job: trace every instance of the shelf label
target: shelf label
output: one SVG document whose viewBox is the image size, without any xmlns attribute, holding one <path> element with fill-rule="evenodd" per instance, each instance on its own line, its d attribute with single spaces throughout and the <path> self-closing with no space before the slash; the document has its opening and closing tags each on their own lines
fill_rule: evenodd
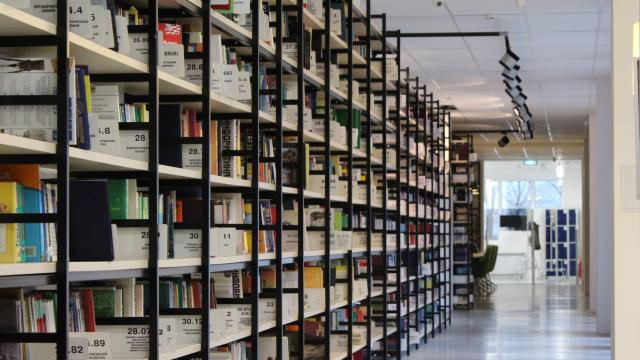
<svg viewBox="0 0 640 360">
<path fill-rule="evenodd" d="M 240 330 L 240 314 L 236 308 L 227 308 L 223 309 L 210 309 L 210 325 L 209 330 L 211 336 L 227 336 L 236 333 Z M 200 315 L 177 315 L 166 317 L 173 320 L 175 325 L 175 338 L 177 344 L 191 344 L 199 342 L 202 328 L 202 321 Z M 249 315 L 251 312 L 249 305 Z"/>
<path fill-rule="evenodd" d="M 112 343 L 118 345 L 113 347 L 111 356 L 114 358 L 143 359 L 148 358 L 149 346 L 149 338 L 150 328 L 146 325 L 97 325 L 98 331 L 104 331 L 109 333 L 111 337 Z M 159 327 L 158 331 L 160 352 L 167 353 L 174 352 L 176 344 L 176 329 L 175 320 L 169 318 L 163 317 L 159 319 Z"/>
<path fill-rule="evenodd" d="M 68 360 L 89 360 L 88 340 L 86 337 L 74 336 L 72 335 L 81 333 L 69 333 L 68 348 Z M 33 357 L 38 356 L 30 351 L 30 356 Z M 111 360 L 111 357 L 107 358 Z M 102 359 L 105 359 L 104 356 Z M 95 358 L 98 359 L 102 358 Z"/>
<path fill-rule="evenodd" d="M 114 242 L 115 248 L 116 260 L 139 260 L 148 259 L 149 247 L 149 230 L 145 227 L 119 227 Z M 159 259 L 167 259 L 168 228 L 167 224 L 159 224 L 158 228 L 159 248 Z"/>
<path fill-rule="evenodd" d="M 228 65 L 223 65 L 222 70 L 222 93 L 223 95 L 232 99 L 238 99 L 239 95 L 238 69 L 236 64 L 232 64 Z"/>
<path fill-rule="evenodd" d="M 69 333 L 69 338 L 70 344 L 69 351 L 70 359 L 76 359 L 76 355 L 78 359 L 99 360 L 112 360 L 111 350 L 112 352 L 111 338 L 109 333 L 103 332 L 76 332 L 74 333 Z M 79 341 L 74 347 L 71 342 L 73 338 L 74 341 Z M 80 357 L 84 354 L 87 357 Z M 74 354 L 74 358 L 70 356 Z"/>
<path fill-rule="evenodd" d="M 250 87 L 251 86 L 250 81 L 251 73 L 247 71 L 238 71 L 238 89 L 237 100 L 242 102 L 251 100 L 251 96 Z"/>
<path fill-rule="evenodd" d="M 183 44 L 162 43 L 160 47 L 160 66 L 162 70 L 177 77 L 181 78 L 185 78 L 185 71 L 184 48 Z"/>
<path fill-rule="evenodd" d="M 91 2 L 88 0 L 70 0 L 68 4 L 69 10 L 69 30 L 81 36 L 86 38 L 90 37 L 92 33 L 91 24 L 91 16 L 90 12 L 91 8 Z"/>
<path fill-rule="evenodd" d="M 202 159 L 201 153 L 202 153 L 202 144 L 182 144 L 182 167 L 186 169 L 192 169 L 197 170 L 201 169 Z"/>
<path fill-rule="evenodd" d="M 197 229 L 174 229 L 174 254 L 175 258 L 192 258 L 199 257 L 201 253 L 201 231 Z"/>
<path fill-rule="evenodd" d="M 105 8 L 99 5 L 93 5 L 89 7 L 91 8 L 90 20 L 91 32 L 88 38 L 96 42 L 101 45 L 106 46 L 107 44 L 107 35 L 106 26 L 107 28 L 105 13 Z"/>
<path fill-rule="evenodd" d="M 131 130 L 122 130 L 120 133 L 120 138 L 121 142 L 120 147 L 120 152 L 122 156 L 133 160 L 148 161 L 148 154 L 149 150 L 148 139 L 148 131 L 146 130 L 135 131 Z"/>
</svg>

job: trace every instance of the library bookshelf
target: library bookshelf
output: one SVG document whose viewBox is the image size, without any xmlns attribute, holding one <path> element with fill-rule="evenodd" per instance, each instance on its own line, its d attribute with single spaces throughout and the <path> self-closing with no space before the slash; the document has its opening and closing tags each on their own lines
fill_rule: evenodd
<svg viewBox="0 0 640 360">
<path fill-rule="evenodd" d="M 127 36 L 113 23 L 114 40 L 145 39 L 146 61 L 71 30 L 78 25 L 76 3 L 53 0 L 54 18 L 44 18 L 26 6 L 17 8 L 0 1 L 0 48 L 13 59 L 49 58 L 58 74 L 71 74 L 81 65 L 91 70 L 82 77 L 92 84 L 117 85 L 120 109 L 117 130 L 144 135 L 143 157 L 73 144 L 72 135 L 45 141 L 0 131 L 0 166 L 37 164 L 43 187 L 55 186 L 54 211 L 0 213 L 0 225 L 41 224 L 54 248 L 47 261 L 3 261 L 0 265 L 0 305 L 20 319 L 28 302 L 50 300 L 52 312 L 38 315 L 47 327 L 32 329 L 28 323 L 8 324 L 0 334 L 0 344 L 21 344 L 11 350 L 54 359 L 80 359 L 79 349 L 107 353 L 111 359 L 145 358 L 154 359 L 268 358 L 287 359 L 401 358 L 450 325 L 452 304 L 450 142 L 449 112 L 407 68 L 401 68 L 399 31 L 387 31 L 385 14 L 371 14 L 370 0 L 312 1 L 308 0 L 230 1 L 238 10 L 212 8 L 212 0 L 121 0 L 109 3 L 111 14 L 124 12 L 123 18 L 145 18 L 141 23 L 124 23 Z M 119 239 L 129 229 L 143 229 L 147 236 L 138 259 L 118 256 L 115 234 L 109 245 L 114 253 L 109 260 L 74 261 L 78 235 L 74 233 L 74 183 L 98 179 L 131 184 L 145 216 L 94 220 L 108 222 Z M 78 83 L 69 76 L 55 76 L 55 94 L 0 94 L 0 108 L 48 106 L 53 113 L 53 132 L 66 135 L 74 118 L 68 95 Z M 179 24 L 185 29 L 183 62 L 197 61 L 198 82 L 177 74 L 166 62 L 167 24 Z M 176 139 L 166 139 L 168 105 L 193 112 L 199 135 L 174 134 Z M 115 294 L 113 316 L 101 316 L 75 302 L 79 291 L 97 303 L 96 292 Z M 166 163 L 162 152 L 176 144 L 197 147 L 198 167 Z M 247 73 L 246 83 L 234 78 L 233 86 L 244 89 L 245 99 L 222 90 L 220 52 L 225 54 L 225 65 Z M 228 148 L 215 132 L 221 122 L 237 121 L 239 142 Z M 198 221 L 178 221 L 178 208 L 195 198 L 173 199 L 186 189 L 198 200 L 190 212 Z M 141 103 L 146 120 L 127 124 L 121 109 Z M 233 255 L 218 247 L 234 234 L 242 234 Z M 186 232 L 200 241 L 178 251 L 178 233 Z M 126 289 L 135 289 L 133 316 L 126 309 Z M 240 170 L 230 176 L 217 166 L 227 160 Z M 286 160 L 285 149 L 297 154 L 294 162 Z M 99 204 L 99 198 L 87 197 L 87 202 Z M 133 286 L 113 285 L 122 279 Z M 232 223 L 232 209 L 241 211 Z M 191 52 L 192 37 L 200 38 Z M 232 294 L 226 294 L 226 275 Z M 113 218 L 113 203 L 107 204 Z M 84 324 L 93 315 L 93 324 Z"/>
<path fill-rule="evenodd" d="M 480 191 L 480 171 L 479 162 L 473 161 L 473 137 L 468 134 L 453 134 L 452 141 L 453 145 L 451 165 L 452 169 L 453 203 L 453 250 L 454 254 L 453 261 L 453 285 L 454 309 L 472 309 L 474 304 L 474 278 L 472 268 L 472 261 L 473 253 L 481 249 L 481 231 L 480 206 L 481 202 Z"/>
</svg>

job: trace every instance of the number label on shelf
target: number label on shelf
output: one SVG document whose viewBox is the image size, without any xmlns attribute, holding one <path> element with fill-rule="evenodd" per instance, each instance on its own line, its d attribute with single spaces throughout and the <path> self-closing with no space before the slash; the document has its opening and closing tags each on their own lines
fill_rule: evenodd
<svg viewBox="0 0 640 360">
<path fill-rule="evenodd" d="M 111 337 L 109 333 L 105 332 L 77 332 L 75 333 L 69 333 L 70 343 L 70 350 L 69 352 L 71 360 L 71 355 L 78 356 L 82 356 L 81 349 L 86 357 L 78 357 L 78 359 L 105 360 L 112 360 L 112 353 Z M 73 352 L 74 348 L 71 344 L 72 339 L 75 341 L 80 340 L 80 344 L 75 347 L 76 353 Z"/>
<path fill-rule="evenodd" d="M 182 167 L 186 169 L 192 169 L 197 170 L 201 169 L 202 159 L 201 153 L 202 151 L 202 144 L 182 144 Z"/>
<path fill-rule="evenodd" d="M 250 79 L 251 73 L 248 71 L 238 71 L 238 94 L 236 99 L 239 101 L 247 101 L 251 100 L 250 83 Z"/>
<path fill-rule="evenodd" d="M 84 335 L 81 333 L 69 333 L 68 353 L 68 360 L 88 360 L 91 358 L 89 356 L 88 341 L 87 337 L 81 336 L 76 337 L 71 335 L 73 334 Z M 38 356 L 30 352 L 30 356 Z M 103 357 L 101 358 L 95 358 L 98 359 L 106 359 Z M 109 356 L 108 359 L 112 359 Z"/>
<path fill-rule="evenodd" d="M 69 7 L 69 30 L 85 38 L 91 36 L 92 32 L 91 27 L 91 16 L 90 12 L 91 6 L 91 2 L 88 0 L 71 0 L 68 5 Z"/>
<path fill-rule="evenodd" d="M 116 260 L 137 260 L 148 259 L 148 255 L 149 233 L 148 228 L 134 227 L 121 227 L 116 229 L 116 234 L 114 244 L 115 255 Z M 167 224 L 159 224 L 159 259 L 166 259 L 168 255 L 167 251 L 168 237 L 168 228 Z"/>
<path fill-rule="evenodd" d="M 98 325 L 97 330 L 109 333 L 113 344 L 118 344 L 111 349 L 113 358 L 144 359 L 148 358 L 150 328 L 146 325 Z M 158 332 L 159 340 L 160 353 L 170 353 L 175 351 L 176 341 L 176 329 L 175 320 L 169 318 L 163 317 L 159 319 L 159 328 Z"/>
<path fill-rule="evenodd" d="M 160 65 L 162 70 L 168 73 L 180 78 L 184 78 L 185 76 L 184 48 L 182 44 L 175 44 L 161 43 L 160 52 Z"/>
<path fill-rule="evenodd" d="M 148 161 L 148 154 L 149 150 L 148 139 L 148 131 L 145 130 L 141 131 L 122 130 L 120 132 L 121 144 L 120 148 L 122 156 L 133 160 Z"/>
</svg>

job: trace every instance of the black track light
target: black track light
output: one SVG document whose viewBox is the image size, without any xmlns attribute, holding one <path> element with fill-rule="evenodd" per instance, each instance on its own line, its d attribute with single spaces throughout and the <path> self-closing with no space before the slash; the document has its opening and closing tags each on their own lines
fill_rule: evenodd
<svg viewBox="0 0 640 360">
<path fill-rule="evenodd" d="M 502 76 L 507 79 L 512 81 L 515 80 L 518 75 L 519 67 L 518 68 L 510 69 L 504 69 L 502 72 Z"/>
<path fill-rule="evenodd" d="M 519 106 L 514 106 L 512 110 L 513 110 L 514 115 L 518 118 L 522 117 L 521 116 L 521 114 Z"/>
<path fill-rule="evenodd" d="M 505 132 L 503 136 L 498 142 L 498 146 L 502 148 L 506 146 L 510 143 L 510 139 L 508 137 L 506 133 Z"/>
<path fill-rule="evenodd" d="M 522 82 L 522 80 L 519 75 L 516 75 L 514 79 L 513 80 L 504 78 L 503 83 L 508 89 L 518 88 L 521 88 L 520 85 Z"/>
<path fill-rule="evenodd" d="M 513 52 L 509 49 L 507 49 L 507 51 L 500 60 L 499 62 L 504 68 L 508 70 L 516 68 L 519 69 L 519 67 L 518 62 L 520 58 Z"/>
</svg>

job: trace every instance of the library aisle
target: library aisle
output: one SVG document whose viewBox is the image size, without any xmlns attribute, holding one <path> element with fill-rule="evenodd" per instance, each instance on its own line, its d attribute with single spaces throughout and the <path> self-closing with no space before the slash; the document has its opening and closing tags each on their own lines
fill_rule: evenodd
<svg viewBox="0 0 640 360">
<path fill-rule="evenodd" d="M 477 298 L 475 305 L 475 310 L 471 312 L 455 312 L 452 326 L 442 335 L 429 342 L 429 346 L 412 353 L 408 359 L 422 359 L 477 360 L 484 359 L 533 360 L 553 360 L 557 359 L 578 360 L 598 360 L 611 358 L 610 340 L 608 336 L 597 336 L 596 331 L 595 318 L 588 310 L 588 300 L 578 286 L 570 284 L 548 284 L 544 285 L 507 284 L 499 286 L 496 292 L 488 299 Z"/>
</svg>

